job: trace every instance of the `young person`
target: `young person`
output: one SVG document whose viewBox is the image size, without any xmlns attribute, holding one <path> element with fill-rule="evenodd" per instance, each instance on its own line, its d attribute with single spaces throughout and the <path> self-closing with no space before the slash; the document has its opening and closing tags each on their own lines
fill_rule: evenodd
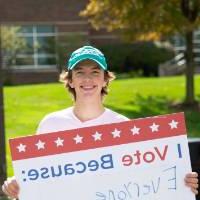
<svg viewBox="0 0 200 200">
<path fill-rule="evenodd" d="M 91 126 L 125 121 L 130 119 L 109 109 L 103 106 L 103 101 L 104 97 L 108 92 L 108 88 L 109 82 L 115 78 L 113 73 L 109 72 L 107 68 L 106 60 L 102 52 L 95 48 L 91 46 L 85 46 L 78 49 L 72 53 L 67 66 L 67 71 L 62 77 L 66 87 L 73 96 L 74 100 L 74 105 L 69 108 L 49 114 L 41 121 L 37 130 L 37 134 L 40 134 L 65 130 Z M 2 187 L 3 192 L 7 195 L 12 198 L 17 198 L 19 191 L 19 187 L 14 177 L 7 179 L 4 183 Z M 196 194 L 199 192 L 197 190 L 198 186 L 198 176 L 196 172 L 192 172 L 186 175 L 185 180 L 186 185 Z"/>
</svg>

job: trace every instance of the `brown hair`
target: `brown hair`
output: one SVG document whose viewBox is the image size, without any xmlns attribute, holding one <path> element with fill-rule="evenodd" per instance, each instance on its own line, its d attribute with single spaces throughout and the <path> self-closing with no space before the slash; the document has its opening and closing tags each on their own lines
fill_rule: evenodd
<svg viewBox="0 0 200 200">
<path fill-rule="evenodd" d="M 60 81 L 64 83 L 65 88 L 69 89 L 68 90 L 72 95 L 74 100 L 76 100 L 76 96 L 75 89 L 70 87 L 69 82 L 73 81 L 72 80 L 72 70 L 70 70 L 66 72 L 64 70 L 60 75 Z M 107 83 L 106 86 L 102 88 L 101 95 L 103 97 L 108 94 L 108 88 L 109 82 L 110 82 L 115 79 L 115 76 L 113 72 L 108 71 L 104 71 L 104 78 Z"/>
</svg>

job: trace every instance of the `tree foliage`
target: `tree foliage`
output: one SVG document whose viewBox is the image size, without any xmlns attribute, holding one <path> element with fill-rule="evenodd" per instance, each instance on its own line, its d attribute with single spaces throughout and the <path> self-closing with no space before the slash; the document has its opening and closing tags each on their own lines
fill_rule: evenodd
<svg viewBox="0 0 200 200">
<path fill-rule="evenodd" d="M 16 26 L 15 27 L 11 26 L 2 26 L 1 29 L 2 43 L 2 47 L 3 51 L 10 52 L 16 52 L 21 49 L 26 47 L 26 42 L 24 38 L 22 37 L 18 37 L 17 35 L 18 31 L 19 33 L 20 27 Z"/>
<path fill-rule="evenodd" d="M 115 30 L 115 29 L 120 30 L 127 35 L 129 39 L 138 39 L 147 37 L 153 38 L 157 38 L 164 35 L 170 35 L 176 33 L 184 34 L 188 30 L 194 30 L 200 23 L 200 16 L 198 14 L 200 7 L 200 0 L 166 0 L 168 1 L 160 0 L 97 0 L 90 0 L 90 1 L 85 10 L 81 12 L 81 16 L 87 16 L 94 27 L 98 29 L 101 28 L 105 28 L 110 31 Z"/>
<path fill-rule="evenodd" d="M 136 39 L 156 39 L 175 34 L 179 33 L 185 37 L 186 45 L 185 57 L 186 61 L 186 94 L 185 103 L 188 105 L 192 105 L 196 104 L 195 100 L 194 91 L 194 65 L 193 42 L 193 33 L 196 28 L 200 25 L 200 0 L 122 0 L 91 0 L 85 9 L 85 10 L 81 12 L 81 16 L 87 16 L 94 27 L 98 29 L 101 28 L 105 28 L 110 31 L 114 30 L 118 30 L 125 34 L 126 38 L 132 41 Z"/>
</svg>

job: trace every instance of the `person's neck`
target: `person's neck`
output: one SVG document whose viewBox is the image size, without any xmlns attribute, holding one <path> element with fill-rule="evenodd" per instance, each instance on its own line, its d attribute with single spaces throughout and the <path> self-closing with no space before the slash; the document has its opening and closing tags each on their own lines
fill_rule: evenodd
<svg viewBox="0 0 200 200">
<path fill-rule="evenodd" d="M 91 102 L 92 101 L 88 102 L 80 101 L 76 100 L 73 111 L 76 116 L 79 120 L 83 122 L 94 119 L 100 116 L 105 110 L 104 106 L 103 105 L 101 100 L 99 100 Z"/>
</svg>

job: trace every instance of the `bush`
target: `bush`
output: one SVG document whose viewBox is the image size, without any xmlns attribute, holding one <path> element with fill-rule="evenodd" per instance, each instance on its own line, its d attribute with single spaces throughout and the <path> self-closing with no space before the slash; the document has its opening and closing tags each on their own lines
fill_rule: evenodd
<svg viewBox="0 0 200 200">
<path fill-rule="evenodd" d="M 169 50 L 169 49 L 157 47 L 153 42 L 136 42 L 138 43 L 130 44 L 116 44 L 102 45 L 97 47 L 102 50 L 106 56 L 110 71 L 113 71 L 119 73 L 134 72 L 134 74 L 141 74 L 137 72 L 142 72 L 142 77 L 143 76 L 157 76 L 158 74 L 158 68 L 159 64 L 166 61 L 167 60 L 171 59 L 174 55 L 173 51 Z"/>
</svg>

